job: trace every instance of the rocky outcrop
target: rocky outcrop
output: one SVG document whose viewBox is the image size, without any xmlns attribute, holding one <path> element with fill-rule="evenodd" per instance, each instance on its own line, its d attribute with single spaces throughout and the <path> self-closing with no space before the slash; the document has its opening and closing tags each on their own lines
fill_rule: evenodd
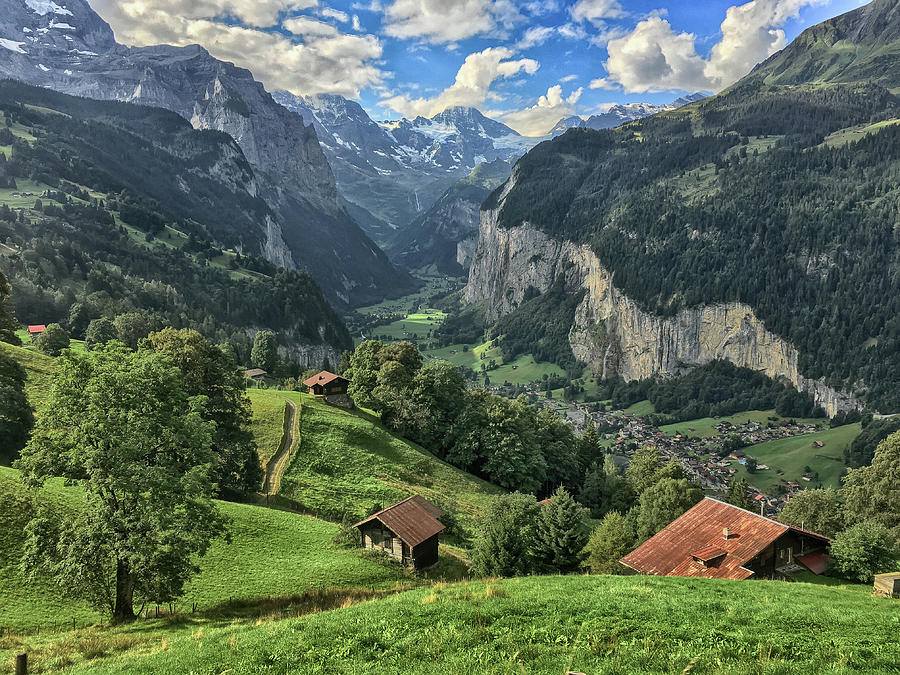
<svg viewBox="0 0 900 675">
<path fill-rule="evenodd" d="M 738 303 L 715 304 L 682 310 L 672 317 L 662 317 L 646 312 L 615 287 L 613 277 L 588 246 L 552 239 L 527 223 L 509 230 L 497 227 L 499 208 L 481 212 L 480 235 L 463 298 L 470 303 L 482 302 L 491 322 L 519 307 L 529 286 L 544 293 L 560 278 L 568 291 L 586 290 L 568 337 L 576 358 L 588 364 L 596 377 L 620 376 L 627 381 L 644 379 L 657 374 L 674 374 L 688 366 L 702 365 L 714 360 L 724 360 L 791 383 L 796 389 L 809 393 L 830 415 L 859 406 L 852 396 L 830 388 L 821 380 L 810 380 L 799 371 L 799 353 L 790 343 L 771 332 L 747 305 Z M 499 199 L 500 206 L 515 181 L 510 179 Z"/>
</svg>

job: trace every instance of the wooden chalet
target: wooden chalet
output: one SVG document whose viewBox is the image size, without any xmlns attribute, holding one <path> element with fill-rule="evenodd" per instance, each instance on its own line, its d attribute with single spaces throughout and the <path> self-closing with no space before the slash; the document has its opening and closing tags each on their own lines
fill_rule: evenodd
<svg viewBox="0 0 900 675">
<path fill-rule="evenodd" d="M 262 369 L 256 368 L 254 369 L 249 369 L 244 371 L 244 377 L 255 381 L 259 382 L 263 381 L 268 372 Z"/>
<path fill-rule="evenodd" d="M 827 537 L 768 518 L 712 498 L 707 497 L 650 539 L 620 560 L 623 565 L 644 574 L 667 576 L 698 577 L 741 580 L 751 578 L 775 579 L 788 577 L 794 572 L 808 570 L 816 574 L 823 574 L 827 566 L 827 550 L 831 540 Z"/>
<path fill-rule="evenodd" d="M 438 520 L 445 512 L 420 496 L 415 495 L 374 514 L 354 526 L 360 529 L 363 548 L 378 550 L 386 553 L 399 561 L 416 569 L 422 569 L 438 562 L 439 535 L 446 527 Z"/>
<path fill-rule="evenodd" d="M 339 375 L 324 370 L 302 382 L 308 389 L 310 393 L 319 396 L 326 396 L 346 395 L 350 381 Z"/>
</svg>

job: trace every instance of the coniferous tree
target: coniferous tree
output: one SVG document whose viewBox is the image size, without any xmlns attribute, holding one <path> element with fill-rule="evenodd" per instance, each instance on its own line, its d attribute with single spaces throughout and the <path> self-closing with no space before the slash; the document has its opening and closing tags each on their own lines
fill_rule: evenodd
<svg viewBox="0 0 900 675">
<path fill-rule="evenodd" d="M 259 368 L 269 373 L 274 371 L 278 357 L 275 336 L 271 331 L 260 331 L 255 336 L 251 353 L 251 365 L 256 368 Z"/>
<path fill-rule="evenodd" d="M 535 528 L 534 556 L 537 569 L 545 572 L 566 574 L 578 571 L 584 556 L 583 552 L 590 534 L 586 523 L 587 511 L 575 501 L 565 488 L 559 487 L 542 506 Z"/>
<path fill-rule="evenodd" d="M 730 482 L 725 494 L 723 500 L 733 505 L 747 510 L 751 510 L 753 506 L 752 501 L 749 496 L 748 491 L 749 485 L 744 478 Z"/>
<path fill-rule="evenodd" d="M 0 341 L 15 345 L 21 345 L 21 341 L 15 332 L 20 326 L 14 317 L 9 304 L 11 296 L 11 288 L 7 279 L 2 270 L 0 270 Z"/>
<path fill-rule="evenodd" d="M 6 463 L 17 457 L 27 441 L 34 422 L 33 413 L 25 392 L 27 374 L 25 370 L 17 361 L 0 350 L 0 463 Z"/>
</svg>

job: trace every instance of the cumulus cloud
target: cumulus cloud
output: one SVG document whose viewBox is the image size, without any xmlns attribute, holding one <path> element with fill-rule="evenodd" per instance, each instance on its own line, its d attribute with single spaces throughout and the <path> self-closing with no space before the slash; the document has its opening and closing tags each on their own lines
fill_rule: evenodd
<svg viewBox="0 0 900 675">
<path fill-rule="evenodd" d="M 331 18 L 343 23 L 350 21 L 350 16 L 345 12 L 329 7 L 325 7 L 320 10 L 320 15 L 326 18 Z"/>
<path fill-rule="evenodd" d="M 583 88 L 578 88 L 567 97 L 563 96 L 561 84 L 557 84 L 549 88 L 546 94 L 540 97 L 535 105 L 523 110 L 505 113 L 500 117 L 503 122 L 521 134 L 527 136 L 543 136 L 562 118 L 575 114 L 575 106 L 582 94 Z"/>
<path fill-rule="evenodd" d="M 609 19 L 621 18 L 626 15 L 618 0 L 579 0 L 569 10 L 572 17 L 575 21 L 589 21 L 593 23 L 602 23 Z"/>
<path fill-rule="evenodd" d="M 496 37 L 501 28 L 507 29 L 524 19 L 512 0 L 394 0 L 384 11 L 385 31 L 387 35 L 400 38 L 415 38 L 438 44 L 452 43 L 478 35 L 489 34 Z"/>
<path fill-rule="evenodd" d="M 459 69 L 453 84 L 433 98 L 412 98 L 405 94 L 397 95 L 380 100 L 380 104 L 408 117 L 420 115 L 430 117 L 452 106 L 480 106 L 488 97 L 491 85 L 498 79 L 510 78 L 521 72 L 532 74 L 539 68 L 539 63 L 531 59 L 512 60 L 514 52 L 507 47 L 493 47 L 468 55 Z"/>
<path fill-rule="evenodd" d="M 303 94 L 329 92 L 357 98 L 361 89 L 381 83 L 385 75 L 377 65 L 382 55 L 382 47 L 378 39 L 370 35 L 344 35 L 333 26 L 307 17 L 295 17 L 285 20 L 285 28 L 298 36 L 291 40 L 280 33 L 224 23 L 215 19 L 224 15 L 238 16 L 238 6 L 246 23 L 263 26 L 278 20 L 285 9 L 315 6 L 314 0 L 270 0 L 248 3 L 237 0 L 200 1 L 187 6 L 174 0 L 96 0 L 93 4 L 98 13 L 111 24 L 121 42 L 138 46 L 164 43 L 176 45 L 201 44 L 216 57 L 251 69 L 269 90 L 284 89 Z"/>
<path fill-rule="evenodd" d="M 676 89 L 692 91 L 701 90 L 719 91 L 749 72 L 752 67 L 786 45 L 786 35 L 781 27 L 789 19 L 797 16 L 801 8 L 821 3 L 825 0 L 753 0 L 745 4 L 730 7 L 721 26 L 722 38 L 711 50 L 709 57 L 705 58 L 697 54 L 695 34 L 675 31 L 667 20 L 658 15 L 642 20 L 628 35 L 608 41 L 609 60 L 604 64 L 609 77 L 592 81 L 591 88 L 612 88 L 619 85 L 627 92 L 640 93 Z"/>
</svg>

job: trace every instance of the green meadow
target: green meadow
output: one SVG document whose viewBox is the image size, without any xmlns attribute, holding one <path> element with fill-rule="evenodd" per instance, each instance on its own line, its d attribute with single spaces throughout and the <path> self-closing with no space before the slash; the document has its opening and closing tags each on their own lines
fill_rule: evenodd
<svg viewBox="0 0 900 675">
<path fill-rule="evenodd" d="M 80 631 L 63 637 L 27 639 L 39 672 L 43 663 L 69 666 L 66 673 L 175 673 L 218 674 L 359 673 L 392 675 L 396 673 L 563 673 L 570 671 L 595 674 L 682 673 L 742 674 L 895 673 L 900 657 L 896 600 L 872 597 L 865 587 L 758 581 L 748 582 L 653 577 L 553 576 L 434 585 L 370 600 L 348 596 L 342 608 L 285 619 L 230 621 L 183 618 L 180 622 L 150 621 L 113 629 Z"/>
</svg>

